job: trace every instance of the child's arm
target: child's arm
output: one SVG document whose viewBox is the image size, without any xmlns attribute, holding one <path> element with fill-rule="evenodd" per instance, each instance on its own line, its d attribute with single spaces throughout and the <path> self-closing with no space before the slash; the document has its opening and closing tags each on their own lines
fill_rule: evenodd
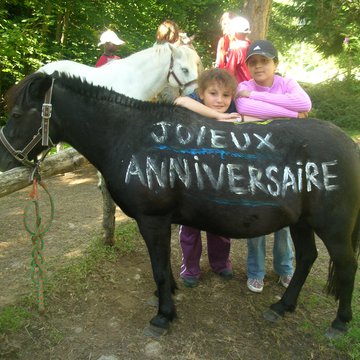
<svg viewBox="0 0 360 360">
<path fill-rule="evenodd" d="M 242 107 L 245 104 L 250 107 L 255 106 L 264 106 L 264 103 L 270 105 L 274 105 L 274 111 L 278 113 L 278 107 L 291 111 L 295 115 L 294 113 L 309 112 L 312 106 L 310 98 L 308 95 L 295 80 L 289 79 L 282 79 L 281 87 L 282 87 L 284 93 L 272 93 L 265 91 L 255 91 L 252 89 L 247 87 L 247 83 L 241 83 L 238 88 L 238 94 L 242 100 L 239 105 L 237 100 L 236 105 L 238 110 L 242 111 Z M 264 110 L 271 110 L 267 117 L 274 117 L 272 114 L 272 107 L 270 106 Z M 279 114 L 274 116 L 280 116 Z"/>
<path fill-rule="evenodd" d="M 199 102 L 189 97 L 184 96 L 186 97 L 179 97 L 174 101 L 175 105 L 179 105 L 206 117 L 213 118 L 217 120 L 229 120 L 233 119 L 234 122 L 235 120 L 236 119 L 241 118 L 240 114 L 236 113 L 222 113 L 210 108 Z"/>
<path fill-rule="evenodd" d="M 299 113 L 295 111 L 289 110 L 283 107 L 265 102 L 245 97 L 238 97 L 235 101 L 237 111 L 242 113 L 242 114 L 262 119 L 279 118 L 285 117 L 297 118 L 299 115 Z"/>
</svg>

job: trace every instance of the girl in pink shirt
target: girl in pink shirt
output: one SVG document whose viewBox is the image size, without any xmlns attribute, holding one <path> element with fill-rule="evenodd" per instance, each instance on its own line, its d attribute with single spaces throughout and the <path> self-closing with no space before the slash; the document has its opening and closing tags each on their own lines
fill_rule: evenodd
<svg viewBox="0 0 360 360">
<path fill-rule="evenodd" d="M 241 114 L 256 117 L 262 119 L 266 119 L 282 117 L 306 117 L 311 108 L 311 100 L 307 94 L 295 80 L 283 77 L 275 74 L 278 63 L 278 55 L 276 50 L 270 42 L 265 40 L 262 40 L 252 43 L 247 52 L 246 63 L 252 77 L 252 80 L 241 82 L 238 86 L 236 104 L 237 111 Z"/>
<path fill-rule="evenodd" d="M 275 74 L 278 64 L 278 53 L 272 43 L 266 40 L 260 40 L 251 44 L 247 51 L 246 58 L 246 64 L 253 79 L 242 82 L 238 85 L 237 92 L 238 97 L 235 101 L 237 112 L 241 114 L 261 119 L 281 118 L 285 117 L 290 118 L 306 117 L 311 108 L 311 99 L 295 80 L 285 78 Z M 293 272 L 293 254 L 291 237 L 288 227 L 274 233 L 273 258 L 273 267 L 279 278 L 279 283 L 285 287 L 289 285 Z M 266 244 L 264 236 L 248 239 L 247 278 L 247 285 L 250 290 L 257 293 L 262 292 L 264 284 Z"/>
</svg>

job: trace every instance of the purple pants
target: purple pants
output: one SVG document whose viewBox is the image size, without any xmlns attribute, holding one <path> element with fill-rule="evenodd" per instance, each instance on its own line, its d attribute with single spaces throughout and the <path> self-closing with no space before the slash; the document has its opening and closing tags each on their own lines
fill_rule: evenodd
<svg viewBox="0 0 360 360">
<path fill-rule="evenodd" d="M 180 274 L 181 278 L 194 277 L 198 278 L 200 275 L 200 260 L 202 251 L 201 230 L 186 226 L 180 226 L 180 244 L 183 256 Z M 229 258 L 230 248 L 230 238 L 223 237 L 206 232 L 207 237 L 208 257 L 211 268 L 215 273 L 219 273 L 225 270 L 231 270 L 231 262 Z"/>
</svg>

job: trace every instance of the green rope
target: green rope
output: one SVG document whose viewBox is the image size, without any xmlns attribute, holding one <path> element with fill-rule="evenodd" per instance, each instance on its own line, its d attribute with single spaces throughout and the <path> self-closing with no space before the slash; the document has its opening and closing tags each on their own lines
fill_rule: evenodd
<svg viewBox="0 0 360 360">
<path fill-rule="evenodd" d="M 31 278 L 33 282 L 37 287 L 39 312 L 45 312 L 44 299 L 44 283 L 46 275 L 44 253 L 43 254 L 44 246 L 44 239 L 43 237 L 50 227 L 54 217 L 54 205 L 53 200 L 46 187 L 42 182 L 38 182 L 36 178 L 33 181 L 33 189 L 30 195 L 31 200 L 29 201 L 24 210 L 23 220 L 25 229 L 31 236 L 32 249 L 31 274 Z M 44 189 L 49 199 L 51 212 L 48 224 L 44 225 L 40 210 L 38 184 Z M 34 206 L 36 221 L 34 228 L 30 228 L 28 217 L 29 219 L 30 206 Z"/>
</svg>

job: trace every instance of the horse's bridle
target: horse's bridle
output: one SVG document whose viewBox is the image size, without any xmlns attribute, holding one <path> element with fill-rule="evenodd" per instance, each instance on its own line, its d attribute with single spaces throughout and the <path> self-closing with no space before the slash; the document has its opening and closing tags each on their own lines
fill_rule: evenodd
<svg viewBox="0 0 360 360">
<path fill-rule="evenodd" d="M 2 127 L 0 130 L 0 140 L 5 147 L 12 156 L 23 165 L 29 167 L 36 167 L 40 163 L 41 163 L 49 151 L 54 145 L 52 141 L 49 136 L 49 121 L 51 117 L 52 107 L 51 101 L 54 79 L 52 79 L 52 83 L 45 95 L 44 104 L 43 102 L 41 115 L 42 117 L 42 123 L 37 133 L 27 145 L 21 150 L 16 150 L 10 143 L 6 138 Z M 47 146 L 47 149 L 43 153 L 42 157 L 34 164 L 28 157 L 29 154 L 41 140 L 42 146 Z"/>
<path fill-rule="evenodd" d="M 0 141 L 11 155 L 18 161 L 23 165 L 29 167 L 35 167 L 39 163 L 41 163 L 49 151 L 54 145 L 52 141 L 49 136 L 49 121 L 51 117 L 52 110 L 52 106 L 51 102 L 54 80 L 53 78 L 51 86 L 46 93 L 45 96 L 44 102 L 42 106 L 42 123 L 37 133 L 29 143 L 21 150 L 16 150 L 10 143 L 6 138 L 2 127 L 0 130 Z M 171 55 L 170 65 L 167 80 L 168 82 L 171 75 L 175 80 L 178 84 L 182 93 L 187 86 L 189 86 L 197 82 L 197 78 L 184 84 L 179 80 L 175 73 L 173 68 L 174 62 L 173 55 Z M 46 152 L 45 150 L 42 157 L 35 165 L 28 157 L 29 154 L 41 140 L 42 145 L 47 147 Z"/>
<path fill-rule="evenodd" d="M 174 59 L 172 53 L 171 55 L 169 71 L 167 76 L 167 80 L 169 83 L 169 80 L 170 76 L 174 76 L 173 77 L 179 86 L 181 93 L 183 93 L 184 89 L 189 86 L 192 85 L 197 82 L 197 79 L 192 80 L 184 84 L 181 82 L 175 73 L 173 68 L 174 66 Z"/>
</svg>

